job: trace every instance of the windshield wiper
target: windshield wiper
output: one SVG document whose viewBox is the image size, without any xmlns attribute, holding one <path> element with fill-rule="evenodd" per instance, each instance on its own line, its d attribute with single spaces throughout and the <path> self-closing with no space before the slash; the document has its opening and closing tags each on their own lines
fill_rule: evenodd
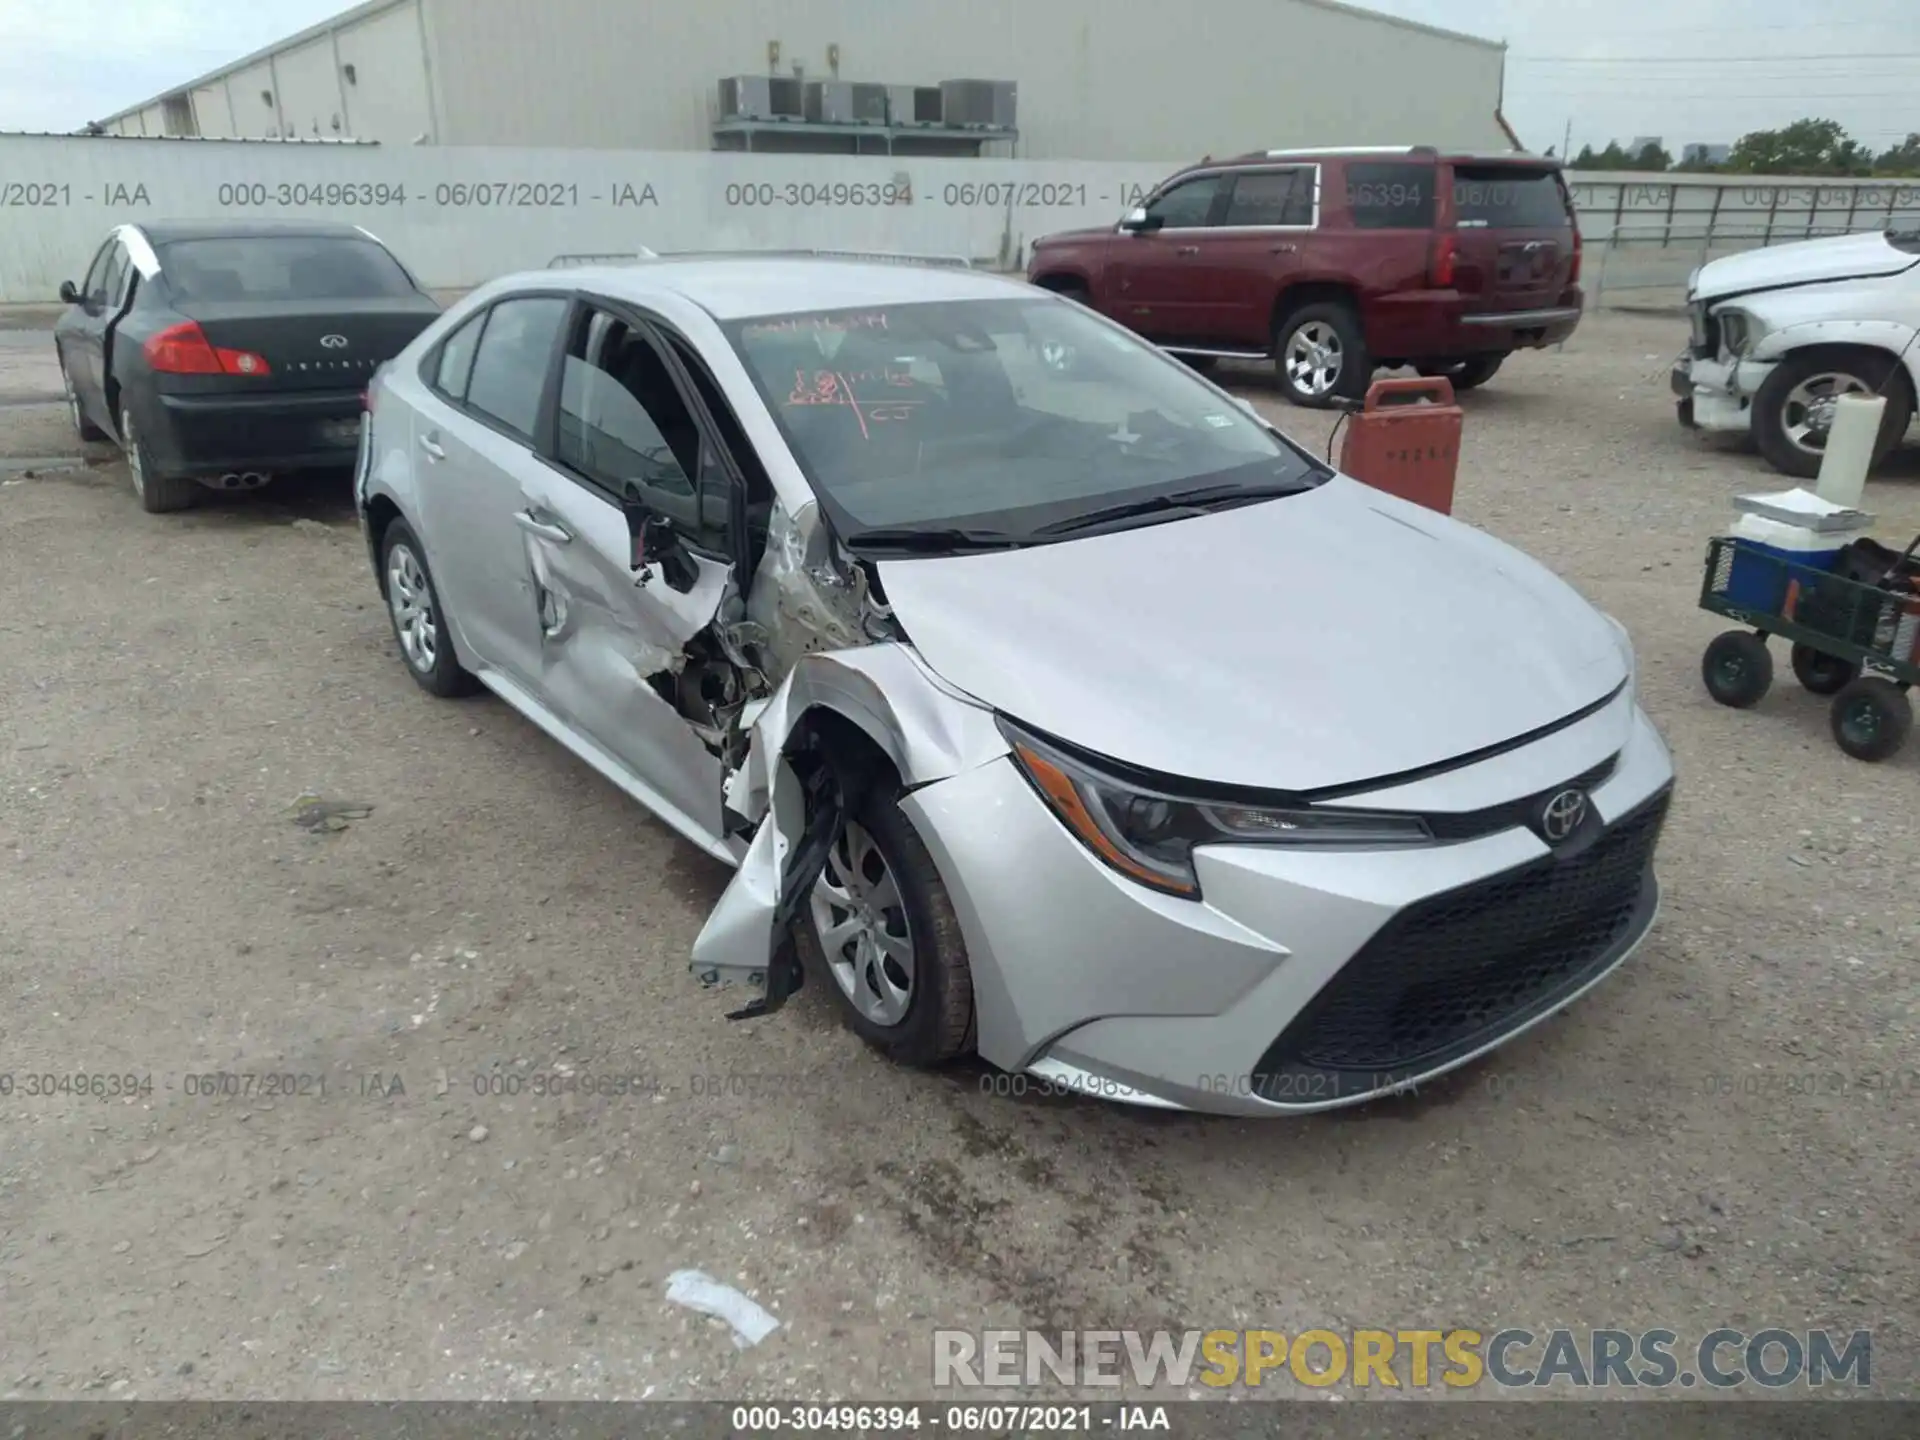
<svg viewBox="0 0 1920 1440">
<path fill-rule="evenodd" d="M 1316 470 L 1311 478 L 1275 484 L 1218 484 L 1170 492 L 1086 512 L 1036 527 L 1035 535 L 1058 535 L 1133 518 L 1180 510 L 1199 515 L 1209 509 L 1295 495 L 1316 487 L 1325 478 Z"/>
<path fill-rule="evenodd" d="M 998 530 L 960 527 L 883 527 L 854 532 L 847 541 L 848 548 L 858 551 L 870 548 L 917 552 L 944 552 L 1012 548 L 1025 542 L 1025 537 Z"/>
</svg>

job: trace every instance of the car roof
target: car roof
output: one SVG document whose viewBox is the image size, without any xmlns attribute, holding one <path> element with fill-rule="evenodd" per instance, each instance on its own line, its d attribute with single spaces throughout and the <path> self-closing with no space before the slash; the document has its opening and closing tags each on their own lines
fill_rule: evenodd
<svg viewBox="0 0 1920 1440">
<path fill-rule="evenodd" d="M 1380 159 L 1402 158 L 1417 161 L 1429 160 L 1457 164 L 1477 164 L 1498 163 L 1558 167 L 1562 163 L 1558 157 L 1539 155 L 1524 151 L 1490 152 L 1448 152 L 1429 146 L 1355 146 L 1351 147 L 1298 147 L 1260 150 L 1199 162 L 1193 169 L 1260 164 L 1265 162 L 1287 160 Z"/>
<path fill-rule="evenodd" d="M 1043 294 L 1019 279 L 1005 278 L 953 265 L 884 262 L 826 258 L 765 258 L 742 254 L 738 256 L 643 260 L 633 264 L 584 267 L 566 270 L 566 285 L 645 305 L 663 294 L 678 295 L 723 322 L 757 316 L 930 302 L 1034 296 Z M 521 285 L 537 277 L 552 284 L 555 271 L 513 277 Z"/>
<path fill-rule="evenodd" d="M 245 220 L 241 221 L 172 221 L 140 224 L 135 227 L 155 246 L 195 240 L 289 237 L 365 239 L 370 238 L 364 230 L 351 224 L 320 220 L 303 221 Z"/>
</svg>

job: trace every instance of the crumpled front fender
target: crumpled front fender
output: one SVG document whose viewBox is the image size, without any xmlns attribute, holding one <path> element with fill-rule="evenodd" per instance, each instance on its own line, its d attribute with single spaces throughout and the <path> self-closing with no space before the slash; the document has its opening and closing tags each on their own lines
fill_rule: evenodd
<svg viewBox="0 0 1920 1440">
<path fill-rule="evenodd" d="M 846 810 L 854 807 L 874 776 L 870 763 L 817 723 L 827 713 L 855 725 L 888 759 L 906 791 L 985 765 L 1009 752 L 990 709 L 939 680 L 907 645 L 891 642 L 803 657 L 752 721 L 745 761 L 726 779 L 726 808 L 757 829 L 737 871 L 694 943 L 690 968 L 704 984 L 742 983 L 761 993 L 738 1016 L 774 1011 L 801 982 L 788 934 L 791 922 L 818 878 Z"/>
</svg>

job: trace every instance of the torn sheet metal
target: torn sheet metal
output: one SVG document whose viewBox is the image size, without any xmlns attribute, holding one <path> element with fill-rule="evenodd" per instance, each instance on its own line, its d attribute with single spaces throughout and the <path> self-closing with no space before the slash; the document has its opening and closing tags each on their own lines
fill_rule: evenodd
<svg viewBox="0 0 1920 1440">
<path fill-rule="evenodd" d="M 830 711 L 858 725 L 888 756 L 908 789 L 970 770 L 1006 754 L 1008 747 L 989 710 L 940 682 L 905 645 L 893 643 L 803 657 L 756 716 L 745 761 L 726 780 L 727 807 L 758 827 L 741 865 L 694 944 L 691 968 L 704 984 L 741 983 L 760 989 L 763 998 L 743 1013 L 765 1013 L 776 1008 L 799 983 L 785 928 L 824 866 L 825 846 L 837 832 L 840 798 L 861 777 L 821 773 L 821 757 L 811 755 L 796 769 L 791 741 L 810 712 Z M 822 786 L 831 783 L 831 810 L 823 810 Z"/>
<path fill-rule="evenodd" d="M 832 535 L 820 519 L 817 503 L 810 502 L 791 515 L 777 500 L 770 516 L 768 541 L 747 597 L 747 618 L 765 634 L 771 679 L 783 677 L 804 655 L 856 647 L 876 639 L 864 630 L 865 575 L 855 567 L 845 574 L 832 563 Z"/>
</svg>

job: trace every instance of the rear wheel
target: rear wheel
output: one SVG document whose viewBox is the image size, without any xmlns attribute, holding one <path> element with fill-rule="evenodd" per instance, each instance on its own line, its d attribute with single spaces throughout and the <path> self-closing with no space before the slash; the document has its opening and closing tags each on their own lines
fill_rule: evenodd
<svg viewBox="0 0 1920 1440">
<path fill-rule="evenodd" d="M 1291 402 L 1307 408 L 1327 408 L 1339 401 L 1363 397 L 1373 372 L 1359 320 L 1350 306 L 1337 301 L 1308 305 L 1285 319 L 1276 329 L 1275 361 L 1280 387 Z"/>
<path fill-rule="evenodd" d="M 1796 643 L 1791 650 L 1791 667 L 1800 684 L 1812 694 L 1826 696 L 1835 695 L 1859 675 L 1858 667 L 1850 662 L 1814 649 L 1806 645 Z"/>
<path fill-rule="evenodd" d="M 1898 685 L 1881 677 L 1862 677 L 1847 685 L 1835 698 L 1830 713 L 1830 726 L 1837 745 L 1855 759 L 1870 762 L 1884 761 L 1902 748 L 1912 728 L 1913 717 L 1910 699 Z"/>
<path fill-rule="evenodd" d="M 1502 353 L 1475 357 L 1460 361 L 1419 365 L 1418 372 L 1421 376 L 1447 378 L 1456 392 L 1475 389 L 1489 381 L 1501 368 L 1507 356 Z"/>
<path fill-rule="evenodd" d="M 1846 395 L 1868 396 L 1886 388 L 1886 409 L 1872 459 L 1875 466 L 1903 437 L 1913 417 L 1913 389 L 1893 356 L 1868 350 L 1798 352 L 1778 364 L 1759 388 L 1753 403 L 1753 436 L 1763 455 L 1777 471 L 1803 479 L 1819 475 L 1838 399 Z"/>
<path fill-rule="evenodd" d="M 479 687 L 474 677 L 462 667 L 456 655 L 451 634 L 418 539 L 404 521 L 394 520 L 382 537 L 382 572 L 393 630 L 410 673 L 421 687 L 437 697 L 451 698 L 472 693 Z"/>
<path fill-rule="evenodd" d="M 145 511 L 149 513 L 169 513 L 189 508 L 198 500 L 201 486 L 189 478 L 158 473 L 150 452 L 139 433 L 131 409 L 123 409 L 120 416 L 121 441 L 132 485 Z"/>
<path fill-rule="evenodd" d="M 1765 642 L 1749 631 L 1727 631 L 1715 638 L 1706 649 L 1702 662 L 1703 681 L 1711 697 L 1720 704 L 1735 708 L 1751 708 L 1770 690 L 1773 676 L 1773 661 Z"/>
<path fill-rule="evenodd" d="M 806 910 L 793 921 L 796 946 L 809 975 L 822 983 L 848 1027 L 896 1062 L 913 1067 L 931 1067 L 967 1052 L 973 1044 L 973 993 L 966 947 L 949 894 L 927 849 L 889 789 L 870 790 L 835 838 Z"/>
</svg>

